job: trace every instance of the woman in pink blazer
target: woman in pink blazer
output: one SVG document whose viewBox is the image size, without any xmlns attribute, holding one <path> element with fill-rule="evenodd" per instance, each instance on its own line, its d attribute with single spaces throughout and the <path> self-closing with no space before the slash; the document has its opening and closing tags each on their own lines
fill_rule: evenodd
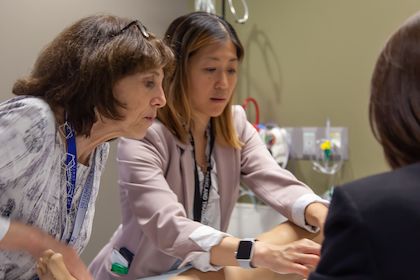
<svg viewBox="0 0 420 280">
<path fill-rule="evenodd" d="M 239 106 L 232 106 L 233 93 L 237 82 L 239 64 L 245 52 L 232 26 L 218 16 L 202 12 L 195 12 L 173 20 L 164 36 L 176 55 L 177 63 L 173 75 L 167 77 L 165 88 L 167 106 L 160 111 L 154 123 L 143 140 L 139 141 L 122 138 L 118 147 L 119 178 L 122 212 L 122 224 L 91 264 L 90 269 L 97 279 L 132 279 L 163 274 L 181 268 L 195 268 L 184 273 L 185 277 L 191 274 L 192 279 L 232 279 L 236 277 L 249 277 L 261 279 L 270 273 L 294 273 L 306 276 L 319 259 L 319 244 L 307 239 L 288 243 L 304 235 L 304 231 L 287 224 L 278 227 L 269 233 L 262 234 L 256 242 L 253 238 L 241 240 L 226 233 L 232 211 L 239 195 L 239 187 L 242 182 L 265 202 L 298 226 L 314 232 L 323 225 L 327 210 L 326 203 L 289 172 L 281 168 L 272 158 L 255 129 L 247 120 L 244 110 Z M 248 268 L 260 267 L 265 269 L 220 268 L 237 265 Z"/>
</svg>

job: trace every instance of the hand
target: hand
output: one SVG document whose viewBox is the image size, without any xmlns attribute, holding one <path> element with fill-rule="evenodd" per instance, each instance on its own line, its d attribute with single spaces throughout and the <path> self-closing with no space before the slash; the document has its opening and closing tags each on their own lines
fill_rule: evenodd
<svg viewBox="0 0 420 280">
<path fill-rule="evenodd" d="M 64 263 L 63 257 L 60 253 L 56 253 L 49 249 L 43 253 L 42 257 L 40 257 L 37 263 L 37 273 L 40 280 L 76 280 L 70 273 L 67 269 Z"/>
<path fill-rule="evenodd" d="M 47 261 L 48 270 L 54 278 L 51 278 L 51 280 L 77 280 L 75 279 L 84 280 L 93 280 L 93 279 L 84 263 L 81 260 L 77 253 L 73 248 L 60 243 L 59 246 L 53 246 L 54 250 L 50 249 L 44 252 L 41 258 Z"/>
<path fill-rule="evenodd" d="M 63 266 L 75 279 L 84 280 L 93 280 L 93 278 L 90 274 L 86 266 L 80 258 L 76 251 L 72 247 L 67 245 L 64 243 L 57 240 L 51 236 L 44 232 L 38 229 L 31 227 L 31 233 L 34 239 L 39 241 L 33 243 L 37 245 L 30 246 L 28 250 L 35 258 L 35 259 L 49 256 L 49 254 L 45 255 L 48 249 L 52 250 L 53 254 L 57 253 L 60 255 L 55 257 L 51 256 L 55 261 L 53 263 L 59 261 L 55 258 L 61 259 Z"/>
<path fill-rule="evenodd" d="M 312 269 L 318 264 L 321 245 L 308 239 L 300 239 L 302 240 L 295 241 L 285 245 L 274 245 L 260 241 L 256 241 L 254 254 L 251 262 L 255 266 L 269 269 L 277 273 L 284 274 L 295 273 L 307 277 Z"/>
<path fill-rule="evenodd" d="M 73 248 L 57 240 L 48 234 L 37 228 L 36 227 L 13 221 L 11 223 L 8 231 L 4 238 L 0 242 L 0 249 L 7 250 L 18 250 L 25 251 L 32 255 L 36 259 L 42 257 L 45 251 L 49 249 L 53 250 L 53 252 L 59 253 L 62 255 L 64 263 L 71 275 L 77 279 L 82 280 L 93 280 L 93 277 L 89 273 L 87 268 Z"/>
</svg>

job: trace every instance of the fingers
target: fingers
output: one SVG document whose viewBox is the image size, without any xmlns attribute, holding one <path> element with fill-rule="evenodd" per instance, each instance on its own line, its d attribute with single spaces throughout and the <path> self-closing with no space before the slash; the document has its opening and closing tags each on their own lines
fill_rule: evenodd
<svg viewBox="0 0 420 280">
<path fill-rule="evenodd" d="M 40 257 L 37 263 L 36 270 L 37 268 L 37 273 L 41 280 L 48 280 L 52 279 L 57 280 L 76 280 L 71 275 L 67 269 L 64 262 L 63 255 L 59 253 L 55 253 L 54 251 L 49 249 L 43 252 L 42 257 Z"/>
<path fill-rule="evenodd" d="M 36 270 L 39 277 L 40 277 L 44 276 L 47 272 L 46 264 L 41 261 L 38 261 L 36 266 Z"/>
<path fill-rule="evenodd" d="M 298 248 L 299 251 L 303 253 L 310 254 L 320 255 L 321 247 L 321 245 L 320 244 L 308 239 L 302 239 L 294 242 Z"/>
<path fill-rule="evenodd" d="M 308 276 L 312 268 L 318 264 L 320 256 L 320 246 L 319 244 L 308 239 L 304 239 L 295 241 L 285 245 L 279 246 L 268 244 L 260 244 L 268 247 L 268 250 L 259 250 L 260 254 L 260 259 L 262 266 L 281 274 L 285 274 L 294 273 L 306 277 Z"/>
<path fill-rule="evenodd" d="M 299 264 L 292 267 L 299 270 L 304 273 L 306 273 L 307 269 L 302 269 L 302 265 L 307 268 L 311 268 L 315 267 L 318 263 L 320 258 L 320 250 L 321 246 L 319 244 L 307 239 L 302 239 L 285 246 L 285 252 L 284 256 L 289 261 L 294 264 Z"/>
<path fill-rule="evenodd" d="M 286 251 L 291 251 L 292 257 L 293 257 L 292 261 L 306 266 L 314 267 L 318 264 L 320 257 L 320 251 L 321 247 L 319 244 L 307 239 L 303 239 L 298 241 L 294 242 L 289 245 L 286 245 Z"/>
<path fill-rule="evenodd" d="M 54 271 L 54 275 L 58 280 L 65 279 L 76 279 L 93 280 L 93 278 L 90 274 L 86 266 L 80 258 L 76 251 L 72 247 L 62 243 L 57 243 L 52 252 L 48 252 L 48 257 L 49 255 L 51 265 L 50 272 L 53 273 Z M 55 253 L 59 253 L 61 255 L 56 256 Z"/>
<path fill-rule="evenodd" d="M 307 239 L 302 239 L 282 246 L 284 251 L 284 252 L 299 255 L 316 256 L 320 257 L 321 245 L 317 243 Z"/>
<path fill-rule="evenodd" d="M 56 253 L 53 250 L 49 249 L 47 250 L 46 250 L 42 253 L 42 257 L 40 257 L 47 261 L 52 257 L 50 256 L 52 256 Z"/>
<path fill-rule="evenodd" d="M 290 270 L 286 273 L 294 273 L 302 276 L 305 277 L 309 276 L 310 270 L 307 266 L 297 263 L 292 263 L 289 268 Z"/>
<path fill-rule="evenodd" d="M 286 254 L 282 260 L 277 260 L 277 263 L 273 266 L 272 270 L 276 272 L 281 274 L 285 274 L 294 273 L 302 276 L 307 277 L 312 268 L 315 267 L 319 260 L 319 257 L 315 255 L 307 255 L 298 253 L 298 254 L 293 253 L 293 254 Z"/>
<path fill-rule="evenodd" d="M 294 263 L 298 263 L 303 265 L 306 266 L 314 267 L 318 264 L 320 257 L 316 255 L 310 254 L 306 254 L 296 253 L 293 261 Z"/>
<path fill-rule="evenodd" d="M 40 277 L 44 277 L 44 279 L 46 279 L 48 272 L 48 264 L 50 257 L 55 253 L 50 249 L 43 252 L 41 257 L 38 259 L 36 267 L 37 273 Z"/>
<path fill-rule="evenodd" d="M 56 280 L 72 280 L 74 279 L 69 272 L 64 262 L 63 255 L 59 253 L 54 253 L 50 258 L 48 264 L 48 268 L 49 270 Z"/>
</svg>

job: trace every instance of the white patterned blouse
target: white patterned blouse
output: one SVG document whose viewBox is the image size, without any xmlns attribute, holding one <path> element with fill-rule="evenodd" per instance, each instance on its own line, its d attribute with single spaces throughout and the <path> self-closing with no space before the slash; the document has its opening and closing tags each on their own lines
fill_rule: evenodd
<svg viewBox="0 0 420 280">
<path fill-rule="evenodd" d="M 39 98 L 24 96 L 19 96 L 6 101 L 0 104 L 0 216 L 8 219 L 18 221 L 38 227 L 58 239 L 71 234 L 73 228 L 82 189 L 92 166 L 94 166 L 93 175 L 93 187 L 86 214 L 79 236 L 74 245 L 77 252 L 81 253 L 86 246 L 90 237 L 93 219 L 95 202 L 100 182 L 100 176 L 108 156 L 109 144 L 105 143 L 98 146 L 90 158 L 89 167 L 78 163 L 75 194 L 70 212 L 67 215 L 66 202 L 66 174 L 65 170 L 66 146 L 61 139 L 52 110 L 46 102 Z M 35 260 L 28 254 L 24 252 L 16 252 L 0 251 L 0 279 L 32 279 L 36 278 L 35 265 Z"/>
</svg>

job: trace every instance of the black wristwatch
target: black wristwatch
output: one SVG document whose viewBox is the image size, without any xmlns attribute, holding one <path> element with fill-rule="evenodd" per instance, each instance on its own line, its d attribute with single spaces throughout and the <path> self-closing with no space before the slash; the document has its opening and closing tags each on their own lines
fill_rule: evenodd
<svg viewBox="0 0 420 280">
<path fill-rule="evenodd" d="M 256 268 L 251 265 L 251 260 L 253 256 L 255 244 L 256 240 L 253 238 L 245 238 L 240 240 L 236 253 L 236 259 L 240 267 L 245 268 Z"/>
</svg>

